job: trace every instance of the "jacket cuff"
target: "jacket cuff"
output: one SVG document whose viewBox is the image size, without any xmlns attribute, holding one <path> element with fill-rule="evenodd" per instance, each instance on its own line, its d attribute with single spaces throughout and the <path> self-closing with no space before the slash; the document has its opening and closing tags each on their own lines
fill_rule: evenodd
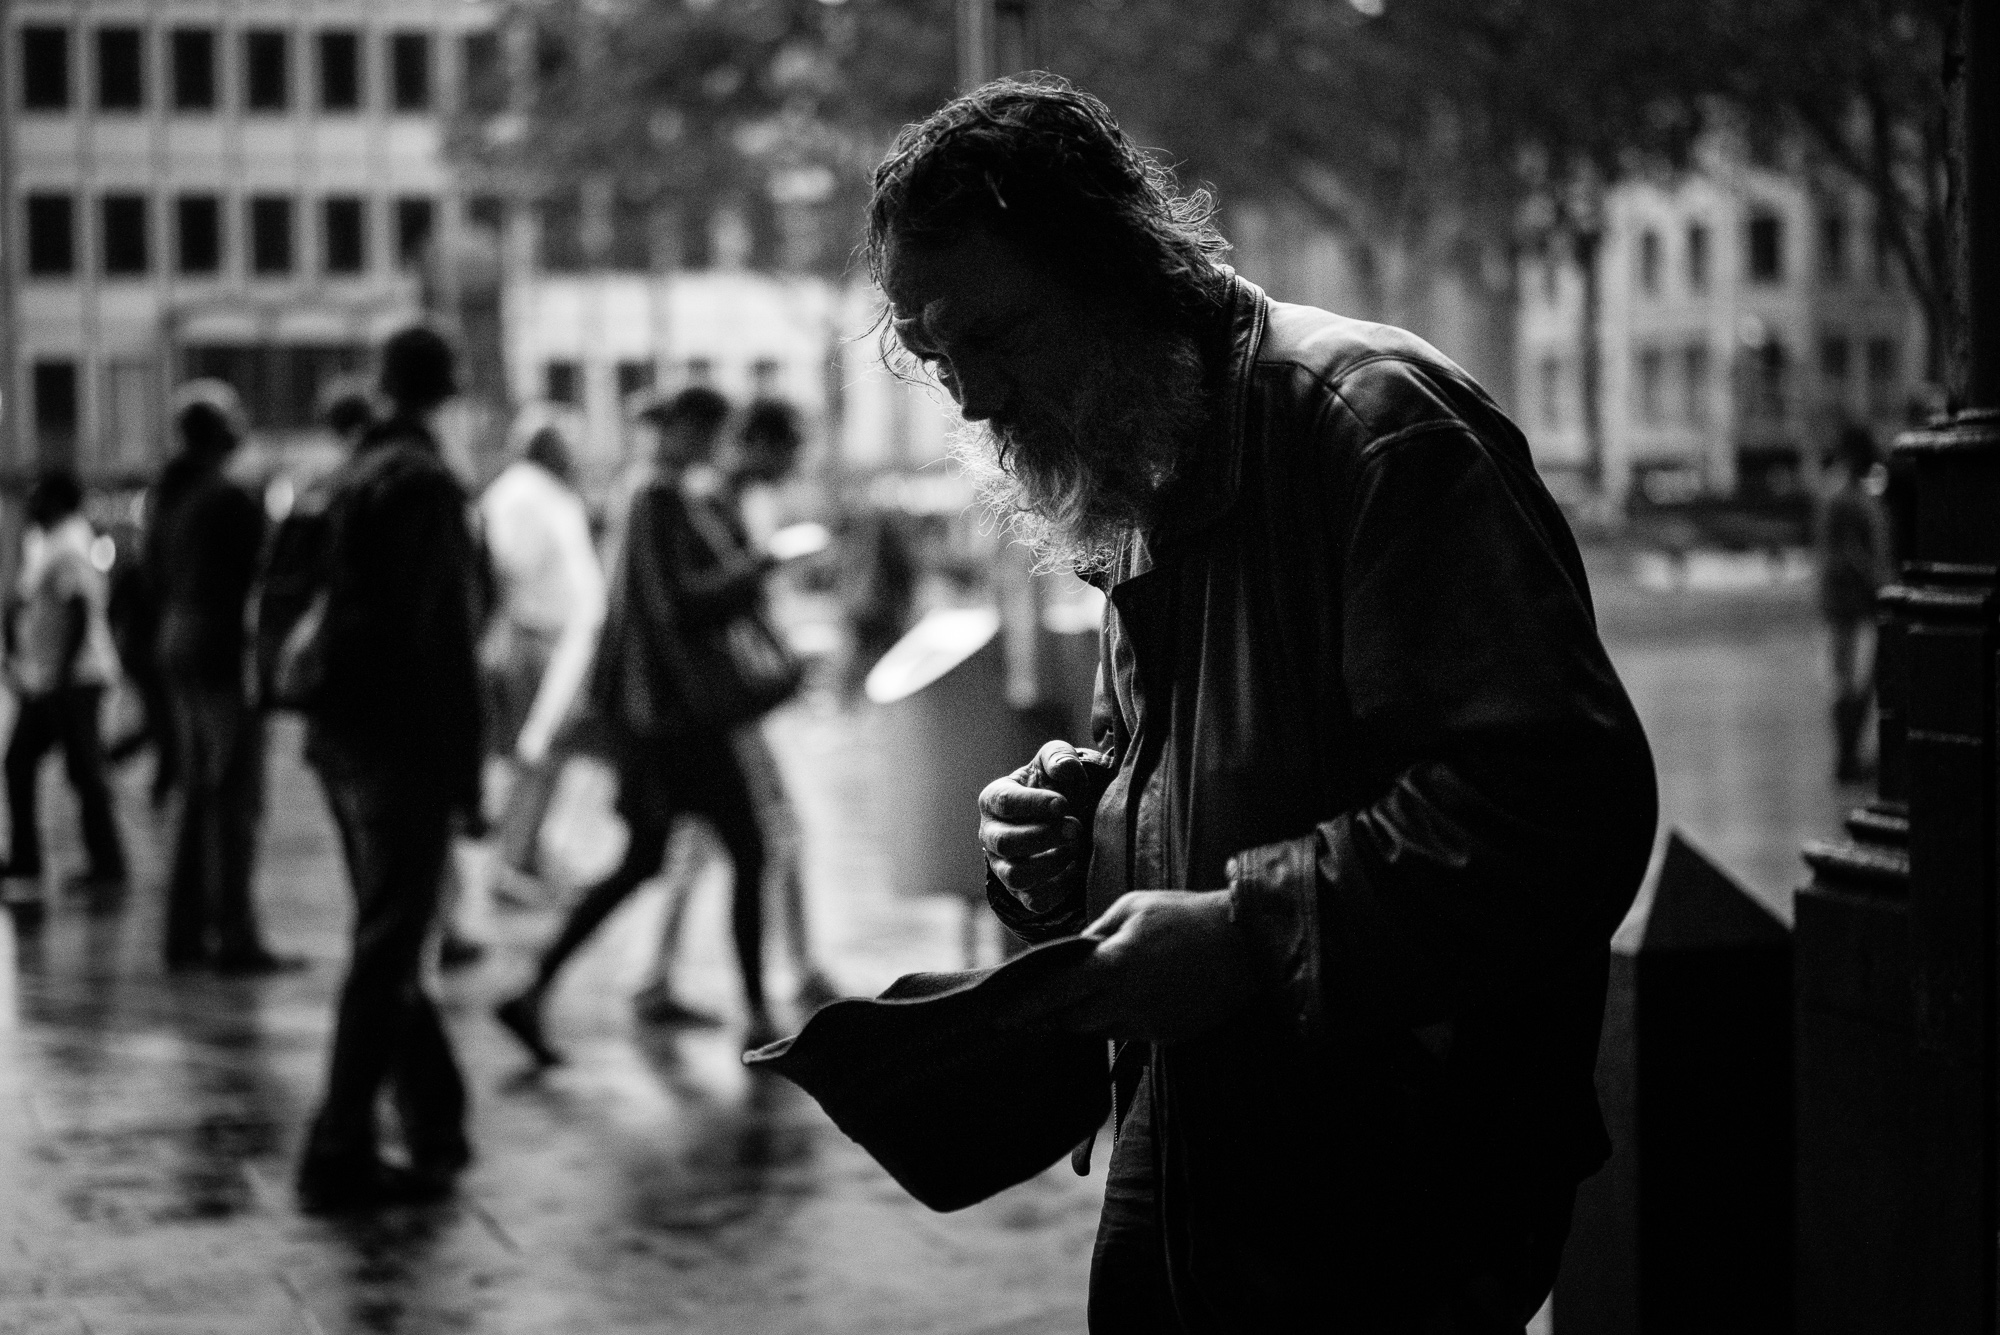
<svg viewBox="0 0 2000 1335">
<path fill-rule="evenodd" d="M 1251 944 L 1256 971 L 1295 1036 L 1308 1045 L 1320 1043 L 1325 1033 L 1319 922 L 1318 836 L 1309 835 L 1245 851 L 1229 861 L 1231 915 Z"/>
<path fill-rule="evenodd" d="M 1003 926 L 1014 936 L 1030 945 L 1075 935 L 1086 925 L 1083 886 L 1080 876 L 1075 892 L 1055 909 L 1038 914 L 1027 908 L 998 880 L 989 867 L 985 874 L 986 897 L 990 907 Z"/>
</svg>

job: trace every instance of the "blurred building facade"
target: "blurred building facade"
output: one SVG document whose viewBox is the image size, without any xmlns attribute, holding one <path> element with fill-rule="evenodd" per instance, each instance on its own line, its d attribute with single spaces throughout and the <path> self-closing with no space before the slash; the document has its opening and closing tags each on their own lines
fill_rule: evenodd
<svg viewBox="0 0 2000 1335">
<path fill-rule="evenodd" d="M 1608 192 L 1599 256 L 1598 350 L 1602 497 L 1612 504 L 1673 504 L 1708 496 L 1780 504 L 1802 500 L 1814 467 L 1845 423 L 1869 424 L 1886 443 L 1922 396 L 1926 349 L 1922 316 L 1876 230 L 1866 193 L 1804 169 L 1757 165 L 1738 153 L 1718 151 L 1704 154 L 1699 171 L 1671 181 L 1634 181 Z M 1517 344 L 1519 412 L 1542 471 L 1559 493 L 1581 500 L 1591 460 L 1584 418 L 1583 357 L 1585 283 L 1576 263 L 1543 255 L 1522 264 Z"/>
<path fill-rule="evenodd" d="M 444 115 L 471 97 L 500 56 L 485 5 L 453 0 L 20 0 L 8 7 L 6 168 L 6 316 L 14 338 L 6 395 L 8 433 L 0 469 L 14 477 L 50 461 L 73 462 L 90 481 L 110 483 L 147 474 L 161 456 L 163 407 L 172 384 L 192 375 L 221 375 L 242 391 L 254 431 L 277 442 L 308 427 L 322 385 L 363 365 L 369 345 L 423 309 L 435 265 L 478 209 L 455 189 L 443 155 Z"/>
</svg>

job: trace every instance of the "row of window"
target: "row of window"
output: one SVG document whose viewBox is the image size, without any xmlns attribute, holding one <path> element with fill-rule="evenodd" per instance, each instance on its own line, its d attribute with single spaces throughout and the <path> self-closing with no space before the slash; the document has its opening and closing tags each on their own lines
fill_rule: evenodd
<svg viewBox="0 0 2000 1335">
<path fill-rule="evenodd" d="M 309 34 L 314 104 L 323 112 L 359 112 L 369 106 L 375 80 L 380 79 L 389 111 L 426 114 L 435 104 L 434 41 L 428 31 L 402 30 L 382 34 L 379 74 L 370 67 L 369 46 L 360 29 L 327 28 Z M 166 106 L 175 112 L 197 114 L 216 112 L 224 101 L 226 44 L 217 29 L 177 26 L 165 33 Z M 234 104 L 247 113 L 284 114 L 299 100 L 294 84 L 294 32 L 281 28 L 251 28 L 238 33 Z M 92 103 L 99 111 L 138 113 L 150 105 L 147 29 L 136 26 L 100 26 L 92 32 Z M 30 24 L 20 29 L 21 106 L 29 112 L 67 112 L 74 102 L 71 28 Z M 464 109 L 487 114 L 504 108 L 506 96 L 504 52 L 498 32 L 480 31 L 459 38 Z"/>
<path fill-rule="evenodd" d="M 152 200 L 142 193 L 111 192 L 96 197 L 95 238 L 97 273 L 107 278 L 144 278 L 156 266 Z M 224 197 L 213 194 L 180 194 L 170 202 L 172 270 L 191 277 L 219 275 L 227 266 L 230 238 Z M 284 277 L 298 270 L 300 207 L 291 196 L 253 194 L 242 201 L 243 266 L 255 277 Z M 78 201 L 68 194 L 32 193 L 26 197 L 26 270 L 34 278 L 69 278 L 79 270 Z M 359 195 L 329 195 L 317 200 L 318 271 L 332 276 L 355 276 L 370 270 L 371 200 Z M 397 264 L 410 265 L 422 259 L 435 229 L 436 205 L 429 197 L 407 196 L 393 200 L 394 245 Z"/>
<path fill-rule="evenodd" d="M 1745 274 L 1752 284 L 1775 285 L 1785 283 L 1788 269 L 1785 220 L 1773 211 L 1758 209 L 1749 214 L 1745 229 Z M 1818 274 L 1820 281 L 1834 286 L 1848 281 L 1855 271 L 1852 230 L 1844 213 L 1829 211 L 1819 219 Z M 1640 233 L 1637 252 L 1637 279 L 1640 292 L 1655 296 L 1662 290 L 1666 266 L 1664 238 L 1659 230 L 1647 227 Z M 1698 221 L 1687 225 L 1683 256 L 1685 285 L 1690 292 L 1701 292 L 1707 289 L 1710 275 L 1709 227 Z M 1891 276 L 1890 250 L 1878 232 L 1873 249 L 1873 274 L 1877 284 L 1889 283 Z"/>
<path fill-rule="evenodd" d="M 1691 343 L 1681 347 L 1645 346 L 1633 351 L 1633 416 L 1645 426 L 1685 425 L 1703 429 L 1710 423 L 1712 352 L 1706 343 Z M 1780 424 L 1788 414 L 1793 379 L 1791 358 L 1784 341 L 1773 338 L 1745 354 L 1737 369 L 1740 405 L 1747 420 Z M 1891 416 L 1899 410 L 1899 347 L 1893 338 L 1877 337 L 1860 342 L 1868 412 L 1876 417 Z M 1820 337 L 1819 369 L 1827 396 L 1846 404 L 1856 345 L 1845 333 L 1829 332 Z M 1536 386 L 1541 426 L 1558 430 L 1566 424 L 1567 359 L 1553 354 L 1540 360 Z"/>
</svg>

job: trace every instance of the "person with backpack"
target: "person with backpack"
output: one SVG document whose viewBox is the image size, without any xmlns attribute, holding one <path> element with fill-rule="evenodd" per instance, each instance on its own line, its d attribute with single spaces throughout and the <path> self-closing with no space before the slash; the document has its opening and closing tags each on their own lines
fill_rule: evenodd
<svg viewBox="0 0 2000 1335">
<path fill-rule="evenodd" d="M 123 887 L 127 863 L 106 778 L 99 730 L 102 699 L 118 673 L 106 612 L 108 588 L 91 552 L 97 536 L 82 512 L 82 488 L 75 474 L 64 467 L 44 471 L 30 490 L 19 571 L 4 619 L 6 662 L 18 709 L 4 761 L 12 843 L 0 877 L 31 883 L 6 897 L 32 915 L 41 909 L 42 852 L 37 803 L 40 767 L 50 750 L 60 745 L 79 810 L 88 866 L 68 880 L 73 887 L 95 891 Z"/>
<path fill-rule="evenodd" d="M 638 417 L 656 436 L 655 472 L 633 495 L 618 552 L 609 606 L 587 689 L 588 713 L 611 749 L 619 787 L 618 808 L 630 831 L 625 856 L 613 873 L 585 891 L 540 959 L 531 986 L 496 1007 L 496 1017 L 543 1066 L 561 1061 L 543 1031 L 545 1001 L 564 965 L 612 912 L 662 869 L 675 817 L 701 815 L 712 825 L 734 863 L 732 930 L 746 1006 L 745 1048 L 759 1046 L 777 1036 L 762 986 L 762 891 L 767 849 L 753 788 L 735 749 L 732 732 L 758 710 L 742 713 L 741 691 L 712 647 L 734 628 L 753 633 L 770 559 L 751 556 L 731 539 L 728 520 L 686 486 L 687 471 L 709 459 L 730 413 L 727 401 L 712 389 L 694 387 L 652 405 Z M 732 707 L 718 707 L 724 692 L 738 696 Z"/>
<path fill-rule="evenodd" d="M 474 651 L 479 578 L 467 493 L 445 462 L 428 419 L 457 389 L 453 353 L 440 335 L 415 326 L 390 337 L 380 357 L 379 386 L 392 411 L 364 434 L 331 486 L 323 588 L 288 636 L 273 678 L 278 702 L 302 709 L 309 719 L 307 757 L 321 778 L 339 832 L 356 901 L 351 962 L 339 997 L 325 1095 L 310 1130 L 295 1182 L 304 1208 L 325 1211 L 435 1198 L 448 1193 L 473 1153 L 465 1129 L 467 1091 L 448 1033 L 423 977 L 424 950 L 438 916 L 442 877 L 454 820 L 480 827 L 481 718 Z M 409 1162 L 394 1166 L 381 1157 L 376 1104 L 385 1087 L 393 1093 Z"/>
<path fill-rule="evenodd" d="M 265 514 L 259 501 L 224 473 L 242 438 L 232 395 L 186 392 L 175 423 L 181 447 L 162 469 L 148 550 L 148 581 L 160 600 L 156 653 L 173 722 L 182 798 L 169 881 L 165 952 L 169 968 L 209 967 L 226 975 L 267 973 L 302 967 L 304 960 L 271 952 L 262 939 L 253 898 L 254 868 L 265 786 L 265 731 L 244 689 L 245 613 L 265 539 Z"/>
</svg>

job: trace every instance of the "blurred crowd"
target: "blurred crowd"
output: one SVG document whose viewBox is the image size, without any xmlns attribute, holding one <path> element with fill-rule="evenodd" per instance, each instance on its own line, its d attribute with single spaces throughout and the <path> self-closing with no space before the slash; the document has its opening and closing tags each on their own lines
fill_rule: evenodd
<svg viewBox="0 0 2000 1335">
<path fill-rule="evenodd" d="M 709 828 L 734 869 L 730 918 L 747 1049 L 778 1037 L 764 983 L 767 898 L 777 911 L 804 1009 L 837 995 L 810 951 L 797 826 L 759 719 L 802 689 L 808 666 L 771 616 L 768 587 L 782 569 L 834 587 L 850 611 L 852 650 L 835 673 L 849 690 L 911 618 L 916 566 L 893 519 L 788 523 L 779 489 L 796 468 L 806 434 L 797 410 L 775 397 L 738 404 L 703 386 L 634 401 L 628 465 L 595 513 L 581 492 L 561 415 L 532 405 L 512 424 L 505 467 L 475 494 L 439 444 L 438 412 L 459 390 L 453 348 L 430 328 L 410 327 L 381 347 L 375 382 L 338 383 L 322 398 L 321 420 L 340 446 L 337 467 L 309 479 L 243 477 L 244 411 L 229 384 L 197 379 L 174 394 L 172 449 L 131 524 L 102 534 L 88 521 L 77 476 L 51 469 L 32 488 L 4 630 L 16 719 L 6 757 L 12 840 L 2 871 L 16 921 L 35 922 L 45 895 L 36 784 L 43 759 L 61 748 L 89 859 L 69 888 L 103 898 L 121 894 L 128 871 L 106 767 L 151 753 L 155 806 L 176 804 L 162 956 L 168 970 L 262 975 L 305 967 L 268 942 L 254 891 L 270 715 L 297 712 L 341 845 L 354 899 L 351 958 L 339 996 L 324 1096 L 298 1169 L 297 1189 L 308 1208 L 339 1208 L 442 1195 L 470 1161 L 464 1081 L 426 979 L 433 957 L 448 969 L 480 958 L 483 909 L 494 902 L 567 909 L 529 984 L 495 1013 L 537 1065 L 562 1060 L 541 1025 L 544 1000 L 568 959 L 634 891 L 671 868 L 669 906 L 652 979 L 635 1000 L 641 1018 L 659 1024 L 721 1024 L 678 997 L 672 972 L 695 866 L 668 850 L 692 817 Z M 627 850 L 607 877 L 573 892 L 544 873 L 543 833 L 565 764 L 590 755 L 614 773 Z M 377 1104 L 390 1093 L 406 1158 L 385 1157 Z M 123 682 L 122 716 L 107 743 L 107 693 Z M 470 840 L 485 857 L 453 857 Z M 459 867 L 488 869 L 475 885 Z"/>
</svg>

